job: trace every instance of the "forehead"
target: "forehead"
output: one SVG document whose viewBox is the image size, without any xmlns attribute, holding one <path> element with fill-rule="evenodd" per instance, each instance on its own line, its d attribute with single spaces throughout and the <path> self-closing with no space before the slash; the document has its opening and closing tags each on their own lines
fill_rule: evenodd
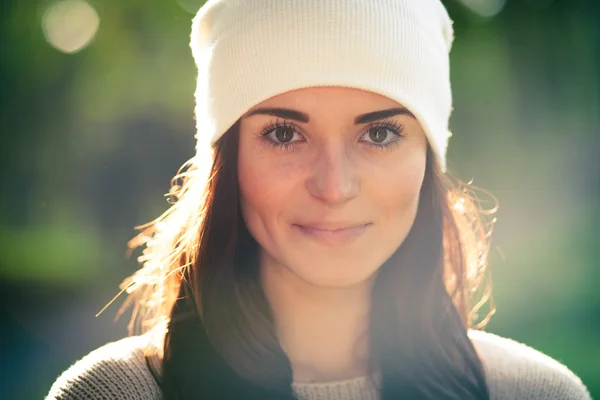
<svg viewBox="0 0 600 400">
<path fill-rule="evenodd" d="M 262 107 L 286 107 L 298 109 L 307 112 L 316 111 L 326 109 L 331 111 L 336 110 L 340 112 L 352 112 L 371 111 L 378 109 L 398 107 L 402 105 L 394 100 L 377 93 L 355 88 L 328 86 L 322 87 L 312 87 L 296 89 L 276 95 L 254 106 L 250 111 Z"/>
</svg>

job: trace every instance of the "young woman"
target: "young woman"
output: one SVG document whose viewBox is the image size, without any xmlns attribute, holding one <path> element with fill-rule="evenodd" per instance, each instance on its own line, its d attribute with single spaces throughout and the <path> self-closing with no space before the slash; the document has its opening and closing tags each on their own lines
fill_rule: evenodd
<svg viewBox="0 0 600 400">
<path fill-rule="evenodd" d="M 137 319 L 146 333 L 106 345 L 77 362 L 56 381 L 47 399 L 573 399 L 590 399 L 582 382 L 559 362 L 514 341 L 471 329 L 475 308 L 473 298 L 485 275 L 490 226 L 480 221 L 476 204 L 463 188 L 452 185 L 444 171 L 451 101 L 448 56 L 453 38 L 451 20 L 439 0 L 216 0 L 207 2 L 193 21 L 191 47 L 199 70 L 196 93 L 197 154 L 173 181 L 174 205 L 140 234 L 131 246 L 145 244 L 142 269 L 123 284 L 135 301 Z"/>
</svg>

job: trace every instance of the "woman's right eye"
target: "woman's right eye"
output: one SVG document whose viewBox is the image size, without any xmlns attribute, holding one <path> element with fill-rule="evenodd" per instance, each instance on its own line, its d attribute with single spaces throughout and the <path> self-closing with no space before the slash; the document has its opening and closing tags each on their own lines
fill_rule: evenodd
<svg viewBox="0 0 600 400">
<path fill-rule="evenodd" d="M 275 124 L 271 124 L 262 130 L 261 136 L 267 143 L 275 147 L 283 147 L 287 149 L 299 142 L 304 141 L 304 137 L 299 133 L 293 124 L 275 122 Z"/>
</svg>

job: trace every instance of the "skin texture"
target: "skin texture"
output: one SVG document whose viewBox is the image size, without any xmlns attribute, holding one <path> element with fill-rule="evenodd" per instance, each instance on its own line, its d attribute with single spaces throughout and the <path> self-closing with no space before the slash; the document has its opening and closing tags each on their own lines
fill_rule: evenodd
<svg viewBox="0 0 600 400">
<path fill-rule="evenodd" d="M 394 252 L 406 237 L 415 219 L 426 163 L 427 140 L 419 122 L 408 112 L 373 122 L 356 124 L 355 118 L 366 113 L 403 107 L 395 101 L 375 93 L 345 87 L 311 87 L 283 93 L 256 105 L 241 118 L 238 167 L 242 212 L 249 230 L 261 247 L 261 282 L 273 308 L 279 339 L 292 364 L 295 381 L 319 381 L 343 379 L 361 375 L 364 371 L 366 355 L 366 329 L 371 285 L 378 269 Z M 296 110 L 308 116 L 309 122 L 304 122 L 254 112 L 266 108 L 280 108 Z M 378 141 L 392 146 L 384 148 L 373 147 Z M 351 233 L 334 229 L 357 227 Z M 276 147 L 283 142 L 293 145 L 289 147 Z M 271 131 L 265 136 L 261 135 L 267 127 Z"/>
</svg>

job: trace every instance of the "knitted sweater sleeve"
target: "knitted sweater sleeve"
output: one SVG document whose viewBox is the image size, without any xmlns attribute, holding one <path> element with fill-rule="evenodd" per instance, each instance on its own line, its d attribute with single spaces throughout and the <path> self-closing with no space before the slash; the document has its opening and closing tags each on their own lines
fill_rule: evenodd
<svg viewBox="0 0 600 400">
<path fill-rule="evenodd" d="M 52 386 L 45 400 L 111 400 L 115 399 L 126 400 L 159 400 L 161 396 L 160 388 L 151 373 L 146 363 L 144 352 L 146 340 L 141 336 L 133 336 L 103 346 L 93 351 L 75 363 L 58 377 Z"/>
<path fill-rule="evenodd" d="M 585 386 L 577 376 L 565 366 L 556 360 L 524 344 L 486 332 L 471 330 L 468 334 L 481 357 L 489 387 L 491 400 L 507 400 L 511 399 L 532 400 L 591 400 L 590 394 Z"/>
</svg>

